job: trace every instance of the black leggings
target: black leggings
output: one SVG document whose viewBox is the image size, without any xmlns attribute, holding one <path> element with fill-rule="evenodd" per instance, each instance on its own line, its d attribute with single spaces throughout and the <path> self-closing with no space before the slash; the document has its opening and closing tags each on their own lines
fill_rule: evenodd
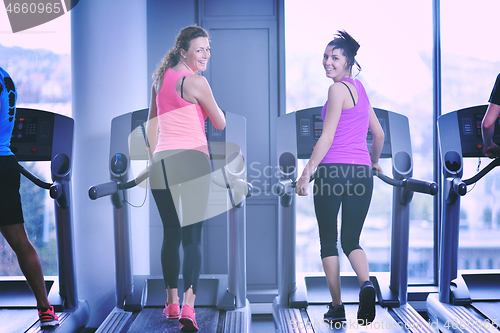
<svg viewBox="0 0 500 333">
<path fill-rule="evenodd" d="M 337 243 L 338 239 L 338 223 L 337 218 L 341 203 L 342 205 L 342 215 L 341 238 L 342 249 L 347 256 L 355 249 L 361 249 L 359 242 L 360 235 L 369 207 L 373 189 L 373 180 L 371 167 L 366 165 L 344 164 L 331 163 L 333 164 L 320 164 L 317 169 L 313 195 L 315 211 L 318 223 L 321 249 L 321 258 L 338 255 Z"/>
<path fill-rule="evenodd" d="M 201 235 L 204 215 L 206 210 L 210 185 L 209 177 L 200 177 L 210 175 L 212 170 L 207 156 L 202 152 L 190 150 L 185 151 L 168 151 L 155 154 L 150 171 L 150 182 L 154 199 L 158 208 L 163 225 L 164 236 L 161 252 L 161 260 L 165 286 L 173 289 L 178 288 L 178 281 L 180 269 L 180 254 L 179 250 L 181 241 L 184 253 L 183 266 L 184 292 L 191 287 L 196 295 L 200 272 L 202 254 L 201 251 Z M 179 218 L 179 198 L 182 204 L 183 227 Z M 191 221 L 186 225 L 185 220 Z"/>
</svg>

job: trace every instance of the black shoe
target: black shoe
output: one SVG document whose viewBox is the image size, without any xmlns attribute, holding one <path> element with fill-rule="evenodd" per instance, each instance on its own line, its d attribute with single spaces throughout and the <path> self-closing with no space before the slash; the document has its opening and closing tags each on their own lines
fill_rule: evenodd
<svg viewBox="0 0 500 333">
<path fill-rule="evenodd" d="M 375 316 L 375 295 L 376 291 L 373 285 L 370 281 L 365 281 L 362 286 L 359 295 L 359 305 L 357 315 L 359 325 L 369 325 L 374 320 Z"/>
<path fill-rule="evenodd" d="M 327 322 L 335 322 L 344 321 L 346 320 L 345 315 L 345 311 L 344 306 L 343 304 L 339 305 L 332 306 L 331 302 L 328 306 L 328 310 L 324 315 L 324 321 Z"/>
</svg>

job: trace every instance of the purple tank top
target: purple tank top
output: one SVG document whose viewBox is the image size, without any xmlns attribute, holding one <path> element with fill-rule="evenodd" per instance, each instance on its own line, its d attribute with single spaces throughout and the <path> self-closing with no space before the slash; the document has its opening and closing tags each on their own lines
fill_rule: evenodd
<svg viewBox="0 0 500 333">
<path fill-rule="evenodd" d="M 342 110 L 341 114 L 332 145 L 321 162 L 321 164 L 330 163 L 337 163 L 363 165 L 371 166 L 371 160 L 366 142 L 369 121 L 370 107 L 369 101 L 364 88 L 360 81 L 347 78 L 345 78 L 340 81 L 346 81 L 354 85 L 358 94 L 358 102 L 353 108 Z M 321 113 L 324 122 L 328 102 L 324 106 Z"/>
</svg>

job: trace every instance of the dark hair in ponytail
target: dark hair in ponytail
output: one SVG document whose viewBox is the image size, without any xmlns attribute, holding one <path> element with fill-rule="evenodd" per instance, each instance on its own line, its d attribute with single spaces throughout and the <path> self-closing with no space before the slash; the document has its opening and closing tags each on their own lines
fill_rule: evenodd
<svg viewBox="0 0 500 333">
<path fill-rule="evenodd" d="M 347 60 L 347 66 L 352 73 L 352 66 L 355 64 L 359 71 L 361 71 L 361 67 L 355 59 L 355 57 L 360 46 L 358 42 L 351 37 L 345 30 L 341 31 L 339 29 L 334 38 L 327 46 L 333 46 L 333 49 L 341 49 L 343 54 Z"/>
</svg>

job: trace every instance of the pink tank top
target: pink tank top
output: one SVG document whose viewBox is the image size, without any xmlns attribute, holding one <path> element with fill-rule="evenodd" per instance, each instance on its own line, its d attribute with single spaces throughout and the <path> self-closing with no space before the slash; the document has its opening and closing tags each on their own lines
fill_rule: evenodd
<svg viewBox="0 0 500 333">
<path fill-rule="evenodd" d="M 363 165 L 371 166 L 371 160 L 368 149 L 366 140 L 369 122 L 370 106 L 368 98 L 364 88 L 359 80 L 353 80 L 349 78 L 345 78 L 340 81 L 346 81 L 352 83 L 356 88 L 358 95 L 358 102 L 353 108 L 342 110 L 341 114 L 332 145 L 321 162 L 322 164 L 327 163 L 337 163 Z M 328 102 L 324 106 L 321 113 L 324 122 Z"/>
<path fill-rule="evenodd" d="M 197 150 L 209 155 L 205 130 L 205 121 L 207 115 L 199 104 L 193 104 L 186 101 L 180 97 L 176 90 L 176 83 L 180 77 L 193 74 L 188 71 L 182 71 L 176 72 L 169 68 L 165 73 L 162 87 L 156 97 L 157 113 L 159 128 L 159 133 L 156 147 L 154 153 L 167 150 L 175 150 L 179 149 L 192 150 Z"/>
</svg>

